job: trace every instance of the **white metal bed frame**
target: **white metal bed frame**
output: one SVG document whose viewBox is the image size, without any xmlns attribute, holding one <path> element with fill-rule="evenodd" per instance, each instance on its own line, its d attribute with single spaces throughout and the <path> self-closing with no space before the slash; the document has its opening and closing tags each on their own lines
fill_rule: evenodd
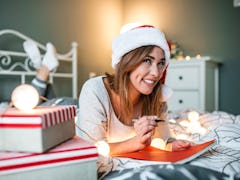
<svg viewBox="0 0 240 180">
<path fill-rule="evenodd" d="M 36 72 L 32 67 L 31 69 L 32 64 L 30 59 L 26 53 L 24 52 L 8 51 L 4 50 L 0 50 L 0 75 L 5 75 L 7 76 L 12 75 L 16 75 L 21 77 L 21 84 L 25 83 L 26 76 L 32 76 L 36 74 Z M 72 97 L 76 99 L 77 97 L 77 43 L 73 41 L 71 45 L 71 49 L 68 53 L 64 54 L 57 54 L 59 61 L 64 61 L 73 63 L 72 64 L 72 71 L 68 73 L 55 72 L 51 72 L 49 78 L 49 82 L 53 83 L 55 77 L 72 78 Z M 39 49 L 44 50 L 42 51 L 46 52 L 46 50 L 45 46 L 29 37 L 15 30 L 9 29 L 3 29 L 5 30 L 0 30 L 0 37 L 6 34 L 10 34 L 15 36 L 25 41 L 26 40 L 30 40 L 34 42 L 35 42 Z M 16 57 L 23 57 L 21 62 L 16 62 L 11 58 L 15 56 Z M 22 71 L 17 70 L 16 71 L 17 67 L 21 67 Z"/>
</svg>

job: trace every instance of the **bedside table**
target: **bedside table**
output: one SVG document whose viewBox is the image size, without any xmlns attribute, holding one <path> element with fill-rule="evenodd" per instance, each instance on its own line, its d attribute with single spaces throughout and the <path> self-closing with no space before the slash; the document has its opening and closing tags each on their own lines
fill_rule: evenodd
<svg viewBox="0 0 240 180">
<path fill-rule="evenodd" d="M 205 111 L 211 111 L 218 110 L 219 83 L 219 77 L 218 62 L 214 61 L 209 57 L 202 57 L 200 58 L 192 58 L 189 60 L 170 60 L 167 75 L 166 84 L 173 89 L 174 92 L 172 98 L 168 102 L 168 107 L 170 111 L 193 109 Z"/>
</svg>

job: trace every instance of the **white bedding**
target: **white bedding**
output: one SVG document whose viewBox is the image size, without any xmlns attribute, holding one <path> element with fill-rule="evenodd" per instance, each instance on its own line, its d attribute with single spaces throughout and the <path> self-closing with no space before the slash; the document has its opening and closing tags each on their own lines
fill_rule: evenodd
<svg viewBox="0 0 240 180">
<path fill-rule="evenodd" d="M 232 175 L 240 172 L 240 115 L 236 116 L 230 114 L 225 112 L 212 112 L 214 113 L 209 113 L 202 115 L 200 121 L 204 127 L 208 128 L 208 131 L 205 136 L 199 137 L 203 140 L 210 138 L 214 138 L 217 139 L 218 144 L 207 153 L 189 163 L 191 164 L 209 168 L 217 171 Z"/>
<path fill-rule="evenodd" d="M 185 132 L 186 137 L 193 141 L 203 141 L 214 138 L 217 140 L 217 144 L 213 147 L 206 153 L 188 163 L 191 165 L 195 165 L 203 167 L 223 173 L 232 176 L 240 172 L 240 115 L 236 116 L 225 112 L 216 111 L 211 113 L 204 113 L 200 112 L 200 118 L 199 120 L 202 126 L 207 129 L 206 135 L 192 134 L 188 134 Z M 123 158 L 109 158 L 105 159 L 105 163 L 101 163 L 99 170 L 100 172 L 105 171 L 108 173 L 115 170 L 122 171 L 128 168 L 138 168 L 144 166 L 150 165 L 159 164 L 158 162 L 144 161 L 140 161 L 131 159 Z M 174 136 L 184 133 L 183 128 L 176 124 L 171 124 L 170 128 L 172 131 Z M 177 117 L 180 119 L 186 118 L 188 111 L 184 111 L 171 114 L 172 117 Z"/>
</svg>

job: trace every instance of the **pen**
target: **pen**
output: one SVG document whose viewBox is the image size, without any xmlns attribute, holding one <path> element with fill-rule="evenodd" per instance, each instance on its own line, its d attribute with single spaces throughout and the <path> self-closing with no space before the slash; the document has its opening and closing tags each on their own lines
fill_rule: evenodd
<svg viewBox="0 0 240 180">
<path fill-rule="evenodd" d="M 159 122 L 165 122 L 165 120 L 160 119 L 157 118 L 153 120 L 158 123 Z"/>
<path fill-rule="evenodd" d="M 166 121 L 158 118 L 154 118 L 156 119 L 151 119 L 157 123 L 160 122 L 164 122 Z M 138 119 L 136 118 L 131 120 L 134 122 L 138 121 Z"/>
</svg>

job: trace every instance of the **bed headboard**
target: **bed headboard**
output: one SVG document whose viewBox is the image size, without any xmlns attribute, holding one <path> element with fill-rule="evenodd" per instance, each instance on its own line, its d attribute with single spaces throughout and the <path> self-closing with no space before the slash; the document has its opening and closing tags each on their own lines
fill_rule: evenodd
<svg viewBox="0 0 240 180">
<path fill-rule="evenodd" d="M 5 49 L 3 50 L 0 46 L 0 76 L 4 77 L 14 76 L 19 78 L 19 84 L 26 83 L 26 78 L 30 76 L 34 76 L 36 74 L 36 70 L 33 67 L 32 63 L 30 59 L 23 49 L 22 44 L 25 40 L 29 40 L 34 41 L 37 45 L 42 55 L 45 54 L 46 50 L 45 46 L 31 38 L 15 30 L 9 29 L 0 30 L 0 40 L 6 36 L 14 36 L 18 41 L 21 45 L 22 49 L 18 51 L 14 50 Z M 77 99 L 77 43 L 72 41 L 71 48 L 68 53 L 64 54 L 56 54 L 59 60 L 60 68 L 62 64 L 70 63 L 70 72 L 68 71 L 60 72 L 62 71 L 58 69 L 56 72 L 52 72 L 49 77 L 49 82 L 54 83 L 55 78 L 67 78 L 71 80 L 72 97 Z"/>
</svg>

